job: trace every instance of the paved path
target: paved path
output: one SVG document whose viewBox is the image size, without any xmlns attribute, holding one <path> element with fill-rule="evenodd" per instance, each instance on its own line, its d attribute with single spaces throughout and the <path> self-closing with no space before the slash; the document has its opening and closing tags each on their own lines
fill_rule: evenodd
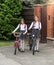
<svg viewBox="0 0 54 65">
<path fill-rule="evenodd" d="M 14 48 L 15 47 L 11 46 L 0 47 L 0 65 L 54 65 L 54 42 L 53 44 L 51 43 L 49 44 L 40 44 L 40 52 L 38 54 L 37 51 L 33 57 L 32 52 L 33 51 L 29 51 L 28 47 L 27 47 L 25 52 L 24 53 L 20 53 L 18 50 L 17 55 L 12 54 L 14 53 Z"/>
<path fill-rule="evenodd" d="M 21 64 L 13 60 L 6 57 L 4 57 L 6 56 L 0 53 L 0 65 L 21 65 Z"/>
</svg>

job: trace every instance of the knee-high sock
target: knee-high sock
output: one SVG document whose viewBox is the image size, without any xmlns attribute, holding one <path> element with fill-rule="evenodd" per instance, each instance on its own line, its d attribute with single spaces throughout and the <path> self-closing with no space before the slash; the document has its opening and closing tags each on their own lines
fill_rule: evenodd
<svg viewBox="0 0 54 65">
<path fill-rule="evenodd" d="M 25 41 L 23 40 L 21 40 L 20 44 L 20 48 L 23 52 L 24 51 L 24 47 Z"/>
<path fill-rule="evenodd" d="M 39 50 L 39 43 L 40 39 L 37 39 L 36 42 L 36 50 Z"/>
</svg>

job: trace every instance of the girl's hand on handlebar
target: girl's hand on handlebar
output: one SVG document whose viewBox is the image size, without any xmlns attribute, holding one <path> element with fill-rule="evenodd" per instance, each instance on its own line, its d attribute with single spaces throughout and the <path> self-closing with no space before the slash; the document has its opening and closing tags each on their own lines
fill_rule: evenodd
<svg viewBox="0 0 54 65">
<path fill-rule="evenodd" d="M 15 34 L 13 31 L 12 34 Z"/>
<path fill-rule="evenodd" d="M 30 30 L 29 28 L 28 31 Z"/>
<path fill-rule="evenodd" d="M 25 35 L 25 33 L 22 34 Z"/>
</svg>

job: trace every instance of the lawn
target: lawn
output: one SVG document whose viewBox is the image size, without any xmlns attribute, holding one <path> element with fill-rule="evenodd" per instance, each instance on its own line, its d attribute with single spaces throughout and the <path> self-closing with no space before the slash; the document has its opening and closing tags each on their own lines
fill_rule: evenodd
<svg viewBox="0 0 54 65">
<path fill-rule="evenodd" d="M 0 46 L 6 46 L 13 45 L 13 41 L 0 41 Z"/>
</svg>

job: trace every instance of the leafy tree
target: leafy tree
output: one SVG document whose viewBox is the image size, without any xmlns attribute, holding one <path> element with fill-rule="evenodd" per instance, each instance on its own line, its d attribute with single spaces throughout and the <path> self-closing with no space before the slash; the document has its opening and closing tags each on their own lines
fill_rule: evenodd
<svg viewBox="0 0 54 65">
<path fill-rule="evenodd" d="M 0 0 L 0 39 L 1 39 L 9 40 L 11 38 L 11 34 L 10 33 L 12 32 L 19 22 L 21 18 L 20 13 L 21 15 L 22 7 L 22 1 L 20 0 Z"/>
<path fill-rule="evenodd" d="M 47 0 L 27 0 L 29 2 L 34 5 L 35 4 L 41 4 L 46 3 Z M 25 0 L 25 1 L 26 1 L 26 0 Z"/>
</svg>

